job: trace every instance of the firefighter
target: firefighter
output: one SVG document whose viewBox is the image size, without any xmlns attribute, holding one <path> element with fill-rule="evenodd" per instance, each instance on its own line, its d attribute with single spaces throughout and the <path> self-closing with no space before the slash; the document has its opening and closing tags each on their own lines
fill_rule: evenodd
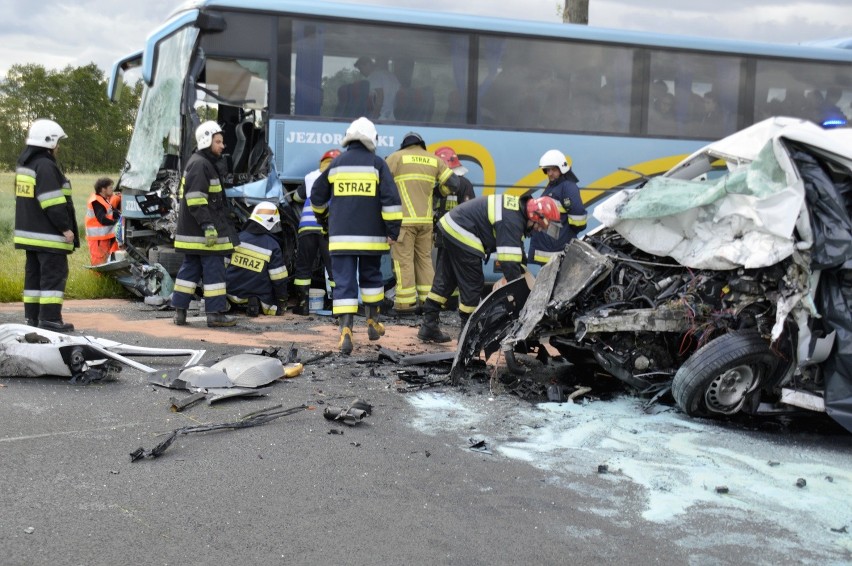
<svg viewBox="0 0 852 566">
<path fill-rule="evenodd" d="M 426 342 L 446 342 L 452 339 L 439 328 L 439 311 L 454 289 L 458 286 L 460 293 L 459 313 L 463 327 L 478 305 L 484 283 L 482 261 L 495 250 L 506 280 L 511 281 L 523 275 L 523 237 L 530 232 L 546 230 L 560 219 L 557 204 L 551 197 L 532 198 L 503 194 L 479 197 L 461 204 L 442 217 L 438 227 L 443 239 L 445 249 L 436 267 L 436 277 L 424 306 L 424 320 L 417 337 Z"/>
<path fill-rule="evenodd" d="M 353 349 L 352 327 L 354 315 L 358 309 L 359 288 L 367 319 L 367 332 L 370 340 L 377 340 L 386 332 L 379 319 L 379 307 L 384 297 L 384 287 L 381 269 L 381 257 L 398 238 L 402 216 L 400 197 L 392 175 L 385 161 L 374 153 L 378 137 L 374 124 L 366 118 L 362 117 L 351 122 L 341 143 L 347 150 L 336 158 L 314 183 L 311 194 L 312 207 L 319 220 L 328 222 L 329 243 L 335 287 L 333 293 L 333 314 L 339 316 L 340 326 L 339 351 L 347 356 Z"/>
<path fill-rule="evenodd" d="M 400 194 L 403 216 L 399 239 L 391 250 L 396 284 L 394 310 L 397 314 L 414 314 L 417 300 L 424 301 L 430 290 L 434 275 L 431 253 L 433 246 L 433 191 L 437 185 L 442 195 L 456 193 L 460 181 L 442 159 L 427 151 L 425 141 L 417 132 L 409 132 L 404 138 L 399 149 L 387 158 L 388 167 L 393 175 Z"/>
<path fill-rule="evenodd" d="M 86 235 L 89 247 L 91 265 L 99 265 L 107 262 L 111 253 L 118 249 L 115 236 L 115 225 L 118 221 L 120 208 L 116 210 L 112 203 L 114 194 L 114 184 L 111 179 L 104 177 L 97 180 L 94 186 L 94 192 L 87 201 L 87 209 L 85 221 Z"/>
<path fill-rule="evenodd" d="M 269 202 L 261 202 L 255 206 L 249 219 L 238 237 L 239 242 L 234 251 L 226 271 L 226 283 L 227 297 L 232 304 L 245 307 L 247 316 L 256 317 L 261 312 L 267 315 L 282 315 L 286 309 L 288 297 L 287 283 L 288 273 L 279 241 L 273 234 L 281 232 L 280 213 L 276 205 Z"/>
<path fill-rule="evenodd" d="M 179 189 L 180 204 L 174 248 L 184 253 L 184 260 L 177 274 L 171 302 L 176 311 L 173 323 L 179 325 L 186 325 L 186 311 L 198 284 L 202 283 L 208 327 L 222 327 L 236 325 L 235 317 L 224 314 L 227 308 L 224 259 L 232 254 L 234 248 L 232 232 L 226 213 L 225 195 L 216 164 L 225 149 L 221 127 L 214 121 L 208 121 L 201 124 L 195 131 L 198 150 L 189 159 Z"/>
<path fill-rule="evenodd" d="M 553 256 L 562 251 L 567 243 L 586 227 L 587 215 L 577 184 L 578 180 L 568 164 L 565 155 L 558 150 L 553 149 L 543 154 L 540 160 L 540 167 L 548 179 L 548 183 L 542 195 L 553 198 L 557 203 L 559 209 L 562 228 L 559 232 L 559 237 L 555 239 L 543 232 L 533 233 L 530 240 L 530 258 L 532 262 L 541 265 L 546 264 Z"/>
<path fill-rule="evenodd" d="M 324 153 L 320 160 L 319 167 L 306 175 L 303 184 L 299 185 L 293 199 L 296 203 L 303 203 L 303 207 L 298 228 L 298 237 L 294 279 L 294 284 L 298 293 L 297 302 L 293 309 L 294 314 L 305 315 L 309 314 L 308 302 L 314 264 L 318 254 L 321 259 L 324 271 L 329 274 L 329 286 L 334 288 L 330 255 L 329 256 L 327 230 L 318 221 L 311 206 L 310 196 L 313 183 L 328 166 L 341 152 L 336 149 L 330 149 Z"/>
<path fill-rule="evenodd" d="M 453 171 L 459 180 L 459 190 L 455 193 L 445 194 L 441 191 L 439 186 L 435 186 L 435 191 L 433 196 L 435 204 L 434 211 L 433 226 L 437 225 L 442 216 L 460 204 L 476 197 L 473 185 L 465 176 L 469 170 L 462 165 L 458 156 L 452 147 L 445 146 L 436 150 L 435 154 L 443 160 Z M 433 228 L 433 238 L 435 251 L 434 264 L 438 263 L 443 252 L 443 245 L 440 231 Z M 459 293 L 457 287 L 442 308 L 446 310 L 457 310 Z"/>
<path fill-rule="evenodd" d="M 73 325 L 62 320 L 62 308 L 69 271 L 67 256 L 80 246 L 78 228 L 72 199 L 70 182 L 61 171 L 56 160 L 59 141 L 67 137 L 62 128 L 53 120 L 39 119 L 32 124 L 29 130 L 26 145 L 17 162 L 15 186 L 16 207 L 15 218 L 14 247 L 26 252 L 23 295 L 24 311 L 27 324 L 58 332 L 74 331 Z"/>
</svg>

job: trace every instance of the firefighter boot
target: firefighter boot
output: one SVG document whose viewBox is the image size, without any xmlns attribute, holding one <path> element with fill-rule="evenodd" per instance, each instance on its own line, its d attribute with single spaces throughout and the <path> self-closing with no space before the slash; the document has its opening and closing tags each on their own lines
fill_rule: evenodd
<svg viewBox="0 0 852 566">
<path fill-rule="evenodd" d="M 341 353 L 345 355 L 351 354 L 353 347 L 353 340 L 352 331 L 354 315 L 352 314 L 344 314 L 340 316 L 340 338 L 338 346 Z"/>
<path fill-rule="evenodd" d="M 367 331 L 369 340 L 374 341 L 378 339 L 385 334 L 385 328 L 379 319 L 380 308 L 378 304 L 374 304 L 365 306 L 367 321 Z"/>
<path fill-rule="evenodd" d="M 261 309 L 260 301 L 258 297 L 249 297 L 248 300 L 246 310 L 246 316 L 251 317 L 258 317 Z"/>
<path fill-rule="evenodd" d="M 293 308 L 293 313 L 299 315 L 305 316 L 309 315 L 309 288 L 311 287 L 300 285 L 296 287 L 297 299 L 296 305 Z"/>
<path fill-rule="evenodd" d="M 228 327 L 235 326 L 237 321 L 235 317 L 219 312 L 213 313 L 207 313 L 207 327 Z"/>
<path fill-rule="evenodd" d="M 442 332 L 439 326 L 440 321 L 439 312 L 428 312 L 424 314 L 424 322 L 418 332 L 418 337 L 421 341 L 443 343 L 451 340 L 450 336 Z"/>
<path fill-rule="evenodd" d="M 179 325 L 180 326 L 188 324 L 186 320 L 187 314 L 187 309 L 176 308 L 174 317 L 173 321 L 175 325 Z"/>
</svg>

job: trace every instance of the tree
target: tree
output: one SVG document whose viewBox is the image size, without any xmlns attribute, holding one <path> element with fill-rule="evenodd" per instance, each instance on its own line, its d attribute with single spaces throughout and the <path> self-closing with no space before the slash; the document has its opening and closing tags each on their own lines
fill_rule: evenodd
<svg viewBox="0 0 852 566">
<path fill-rule="evenodd" d="M 61 154 L 61 164 L 70 171 L 118 171 L 123 164 L 141 94 L 141 82 L 134 86 L 122 85 L 124 91 L 119 103 L 113 104 L 107 100 L 105 79 L 102 72 L 93 64 L 75 68 L 70 66 L 61 71 L 45 70 L 40 64 L 13 65 L 0 85 L 0 168 L 13 171 L 18 156 L 24 145 L 28 128 L 37 118 L 47 118 L 58 121 L 70 139 Z"/>
<path fill-rule="evenodd" d="M 566 0 L 561 12 L 563 23 L 572 23 L 588 25 L 589 0 Z"/>
</svg>

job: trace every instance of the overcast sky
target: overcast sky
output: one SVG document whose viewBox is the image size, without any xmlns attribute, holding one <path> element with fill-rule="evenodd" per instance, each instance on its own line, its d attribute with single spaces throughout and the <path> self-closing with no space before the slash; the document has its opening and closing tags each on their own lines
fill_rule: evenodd
<svg viewBox="0 0 852 566">
<path fill-rule="evenodd" d="M 117 58 L 142 48 L 147 34 L 164 21 L 184 0 L 0 0 L 4 9 L 0 24 L 0 76 L 4 76 L 12 64 L 36 63 L 51 69 L 61 69 L 68 65 L 81 66 L 93 62 L 107 73 Z M 680 34 L 793 43 L 852 35 L 852 0 L 821 0 L 805 1 L 783 0 L 678 0 L 590 0 L 590 25 L 594 26 Z M 556 7 L 560 0 L 432 0 L 431 9 L 489 15 L 515 19 L 530 19 L 561 22 Z M 341 0 L 351 3 L 422 7 L 423 0 Z"/>
</svg>

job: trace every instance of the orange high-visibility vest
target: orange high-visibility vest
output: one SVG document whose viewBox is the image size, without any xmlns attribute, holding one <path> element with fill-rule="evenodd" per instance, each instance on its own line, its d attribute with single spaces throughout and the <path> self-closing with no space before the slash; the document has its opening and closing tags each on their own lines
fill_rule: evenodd
<svg viewBox="0 0 852 566">
<path fill-rule="evenodd" d="M 94 192 L 87 202 L 87 210 L 85 222 L 86 235 L 88 239 L 95 240 L 107 240 L 114 237 L 114 225 L 104 225 L 100 223 L 94 213 L 93 204 L 97 200 L 106 210 L 108 218 L 113 219 L 113 207 L 103 197 Z"/>
</svg>

